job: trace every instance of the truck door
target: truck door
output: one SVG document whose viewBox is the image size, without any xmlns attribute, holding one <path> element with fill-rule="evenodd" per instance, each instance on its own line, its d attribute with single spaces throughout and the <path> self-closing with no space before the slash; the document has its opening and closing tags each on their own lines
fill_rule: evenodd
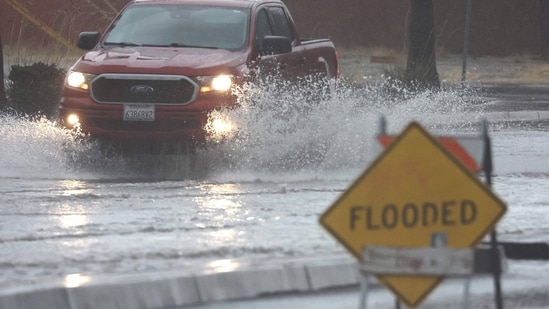
<svg viewBox="0 0 549 309">
<path fill-rule="evenodd" d="M 254 27 L 255 41 L 256 47 L 259 51 L 260 55 L 258 61 L 261 74 L 272 74 L 290 80 L 294 80 L 302 76 L 306 75 L 304 48 L 299 42 L 292 26 L 292 23 L 283 6 L 272 5 L 261 8 L 257 14 Z M 275 54 L 266 53 L 263 47 L 263 38 L 268 35 L 283 36 L 289 38 L 292 43 L 292 49 L 291 53 Z"/>
</svg>

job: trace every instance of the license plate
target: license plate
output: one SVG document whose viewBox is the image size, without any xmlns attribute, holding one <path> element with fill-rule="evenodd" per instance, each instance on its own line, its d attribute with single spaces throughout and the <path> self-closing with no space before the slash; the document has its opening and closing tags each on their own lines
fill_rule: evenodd
<svg viewBox="0 0 549 309">
<path fill-rule="evenodd" d="M 125 104 L 123 111 L 123 121 L 155 121 L 155 104 Z"/>
</svg>

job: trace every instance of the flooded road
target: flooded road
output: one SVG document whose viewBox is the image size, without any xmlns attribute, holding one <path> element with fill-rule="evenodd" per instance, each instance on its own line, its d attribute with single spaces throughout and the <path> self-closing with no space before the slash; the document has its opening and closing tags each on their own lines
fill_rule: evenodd
<svg viewBox="0 0 549 309">
<path fill-rule="evenodd" d="M 480 119 L 489 119 L 495 165 L 494 190 L 508 205 L 508 212 L 498 226 L 501 240 L 549 241 L 549 160 L 549 107 L 544 94 L 534 97 L 527 91 L 520 96 L 473 92 L 465 96 L 450 90 L 439 93 L 391 99 L 373 90 L 369 92 L 345 92 L 322 104 L 303 118 L 282 117 L 295 101 L 288 98 L 274 108 L 268 95 L 238 111 L 224 111 L 240 128 L 239 137 L 230 142 L 213 143 L 199 152 L 201 173 L 192 176 L 168 177 L 151 176 L 150 171 L 128 163 L 124 158 L 103 153 L 95 144 L 79 140 L 49 121 L 32 121 L 12 116 L 0 115 L 0 289 L 61 279 L 70 274 L 98 274 L 129 273 L 180 268 L 203 265 L 227 258 L 270 259 L 344 253 L 343 247 L 319 226 L 318 218 L 365 168 L 375 155 L 375 135 L 379 115 L 387 116 L 389 132 L 398 133 L 412 120 L 418 121 L 434 134 L 478 135 Z"/>
</svg>

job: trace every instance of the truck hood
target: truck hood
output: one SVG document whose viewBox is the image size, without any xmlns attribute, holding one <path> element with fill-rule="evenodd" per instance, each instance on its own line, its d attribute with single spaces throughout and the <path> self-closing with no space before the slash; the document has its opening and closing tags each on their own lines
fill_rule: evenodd
<svg viewBox="0 0 549 309">
<path fill-rule="evenodd" d="M 232 51 L 221 49 L 189 48 L 130 47 L 118 48 L 103 49 L 89 52 L 82 57 L 80 61 L 76 63 L 73 69 L 95 74 L 104 73 L 134 73 L 157 74 L 181 74 L 190 76 L 203 75 L 212 75 L 231 72 L 246 62 L 246 53 L 242 51 Z"/>
</svg>

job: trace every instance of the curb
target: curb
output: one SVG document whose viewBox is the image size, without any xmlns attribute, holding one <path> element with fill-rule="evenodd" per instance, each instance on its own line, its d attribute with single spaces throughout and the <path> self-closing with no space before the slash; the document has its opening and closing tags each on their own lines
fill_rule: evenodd
<svg viewBox="0 0 549 309">
<path fill-rule="evenodd" d="M 248 298 L 271 294 L 311 292 L 329 288 L 346 287 L 359 284 L 358 264 L 351 257 L 339 256 L 329 256 L 315 259 L 305 259 L 279 260 L 267 263 L 260 263 L 242 260 L 225 260 L 217 261 L 204 268 L 184 271 L 169 271 L 143 274 L 100 276 L 70 275 L 63 280 L 53 284 L 12 289 L 0 292 L 0 308 L 13 309 L 39 308 L 44 309 L 90 309 L 94 308 L 111 309 L 141 308 L 146 309 L 195 305 L 199 304 Z"/>
<path fill-rule="evenodd" d="M 317 292 L 323 290 L 356 286 L 364 279 L 359 270 L 359 265 L 353 257 L 346 255 L 334 255 L 315 258 L 306 258 L 282 259 L 265 262 L 232 259 L 215 261 L 201 268 L 192 268 L 184 270 L 149 273 L 88 276 L 78 274 L 70 275 L 55 283 L 13 289 L 0 292 L 0 309 L 26 309 L 30 308 L 53 309 L 152 309 L 181 307 L 234 300 L 250 299 L 267 295 Z M 482 245 L 475 251 L 475 274 L 487 274 L 493 271 L 492 253 L 488 246 Z M 502 271 L 507 268 L 503 247 L 499 247 Z M 371 275 L 367 277 L 374 284 L 378 283 Z"/>
</svg>

